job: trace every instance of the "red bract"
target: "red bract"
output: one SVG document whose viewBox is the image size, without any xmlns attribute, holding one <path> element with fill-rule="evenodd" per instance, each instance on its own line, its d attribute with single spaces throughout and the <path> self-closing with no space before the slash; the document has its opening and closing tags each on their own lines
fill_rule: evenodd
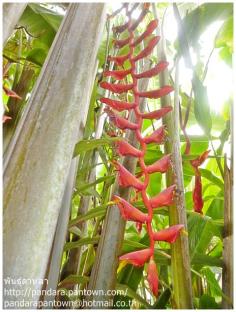
<svg viewBox="0 0 236 312">
<path fill-rule="evenodd" d="M 129 24 L 128 22 L 124 24 L 119 26 L 113 27 L 113 32 L 116 33 L 121 33 L 127 29 Z"/>
<path fill-rule="evenodd" d="M 166 206 L 170 206 L 173 204 L 174 200 L 175 191 L 176 185 L 172 185 L 160 193 L 156 196 L 150 199 L 149 201 L 152 207 L 152 208 L 156 208 Z"/>
<path fill-rule="evenodd" d="M 22 99 L 17 93 L 12 90 L 8 89 L 7 87 L 3 86 L 3 89 L 5 93 L 7 96 L 21 100 Z"/>
<path fill-rule="evenodd" d="M 125 78 L 127 75 L 131 73 L 131 69 L 127 69 L 129 70 L 122 70 L 106 71 L 104 73 L 104 77 L 110 76 L 116 78 L 117 80 L 121 80 Z"/>
<path fill-rule="evenodd" d="M 204 205 L 203 199 L 202 196 L 202 188 L 201 177 L 200 173 L 196 173 L 195 176 L 195 185 L 193 193 L 194 211 L 202 214 L 202 209 Z"/>
<path fill-rule="evenodd" d="M 147 172 L 151 174 L 151 173 L 158 172 L 163 173 L 167 171 L 170 167 L 171 163 L 171 155 L 169 154 L 163 157 L 162 158 L 151 165 L 150 164 L 147 168 Z"/>
<path fill-rule="evenodd" d="M 165 136 L 165 127 L 163 126 L 153 132 L 150 136 L 144 138 L 143 141 L 147 144 L 151 143 L 155 143 L 160 144 L 164 142 Z"/>
<path fill-rule="evenodd" d="M 159 42 L 160 38 L 159 36 L 156 36 L 150 40 L 146 48 L 142 51 L 136 56 L 131 59 L 135 62 L 143 58 L 148 56 L 150 53 L 151 55 L 151 53 L 153 49 L 156 45 Z"/>
<path fill-rule="evenodd" d="M 179 225 L 174 225 L 166 229 L 164 229 L 158 232 L 153 233 L 153 237 L 155 241 L 164 241 L 170 243 L 174 243 L 179 236 L 180 232 L 184 227 L 184 225 L 182 224 L 177 224 Z"/>
<path fill-rule="evenodd" d="M 105 82 L 101 82 L 100 85 L 103 88 L 112 92 L 120 94 L 128 91 L 132 89 L 133 88 L 133 84 L 114 84 L 110 83 L 103 81 Z"/>
<path fill-rule="evenodd" d="M 121 112 L 121 111 L 133 109 L 137 105 L 134 103 L 130 103 L 122 101 L 115 100 L 107 98 L 100 98 L 100 101 L 105 104 L 118 111 Z"/>
<path fill-rule="evenodd" d="M 125 55 L 115 56 L 110 56 L 108 57 L 108 61 L 114 62 L 119 66 L 123 66 L 124 62 L 128 60 L 130 57 L 130 53 L 129 53 Z"/>
<path fill-rule="evenodd" d="M 157 90 L 148 91 L 144 92 L 138 92 L 137 95 L 141 96 L 139 97 L 144 97 L 156 99 L 164 96 L 168 94 L 174 90 L 172 86 L 163 86 L 163 87 Z"/>
<path fill-rule="evenodd" d="M 2 123 L 5 123 L 7 120 L 11 120 L 12 118 L 10 116 L 4 115 L 2 118 Z"/>
<path fill-rule="evenodd" d="M 168 106 L 164 107 L 158 110 L 152 112 L 146 113 L 141 114 L 142 118 L 145 119 L 159 119 L 166 115 L 168 113 L 172 110 L 172 107 L 171 106 Z"/>
<path fill-rule="evenodd" d="M 157 267 L 155 262 L 153 258 L 151 258 L 148 265 L 147 274 L 147 278 L 149 285 L 150 288 L 153 294 L 157 297 L 158 293 L 158 276 Z"/>
<path fill-rule="evenodd" d="M 124 187 L 128 187 L 130 186 L 140 191 L 143 190 L 144 186 L 141 182 L 124 167 L 118 162 L 117 161 L 113 161 L 114 166 L 115 166 L 119 173 L 119 184 Z"/>
<path fill-rule="evenodd" d="M 123 47 L 129 43 L 130 38 L 128 36 L 128 38 L 121 40 L 114 40 L 114 46 L 118 48 L 122 48 Z"/>
<path fill-rule="evenodd" d="M 210 150 L 206 150 L 208 151 L 203 152 L 200 156 L 195 159 L 191 161 L 190 161 L 193 167 L 197 168 L 198 167 L 202 165 L 203 163 L 207 158 L 210 152 Z"/>
<path fill-rule="evenodd" d="M 157 27 L 158 23 L 158 20 L 152 20 L 148 25 L 146 31 L 141 35 L 130 45 L 135 46 L 137 45 L 147 37 L 152 34 L 153 30 Z"/>
<path fill-rule="evenodd" d="M 154 76 L 158 74 L 166 68 L 167 68 L 167 67 L 169 63 L 165 61 L 162 61 L 160 62 L 154 67 L 144 72 L 138 74 L 134 74 L 134 77 L 138 79 L 143 78 L 149 78 Z"/>
<path fill-rule="evenodd" d="M 150 220 L 150 217 L 146 214 L 143 213 L 139 210 L 127 202 L 127 201 L 116 195 L 113 196 L 113 201 L 115 201 L 117 205 L 120 210 L 122 217 L 126 220 L 135 221 L 140 223 L 144 223 Z"/>
<path fill-rule="evenodd" d="M 124 156 L 128 156 L 141 157 L 143 154 L 143 152 L 137 149 L 131 145 L 127 142 L 123 140 L 122 140 L 115 143 L 116 144 L 118 148 L 117 150 L 120 155 Z"/>
<path fill-rule="evenodd" d="M 128 253 L 123 255 L 119 257 L 119 260 L 126 261 L 126 262 L 134 265 L 135 266 L 143 266 L 149 259 L 152 254 L 152 252 L 150 248 L 146 248 L 148 249 L 145 249 Z"/>
<path fill-rule="evenodd" d="M 136 130 L 138 127 L 138 125 L 129 121 L 126 119 L 122 117 L 121 117 L 113 112 L 110 108 L 105 108 L 104 110 L 108 115 L 111 121 L 119 128 L 123 130 L 125 129 Z"/>
</svg>

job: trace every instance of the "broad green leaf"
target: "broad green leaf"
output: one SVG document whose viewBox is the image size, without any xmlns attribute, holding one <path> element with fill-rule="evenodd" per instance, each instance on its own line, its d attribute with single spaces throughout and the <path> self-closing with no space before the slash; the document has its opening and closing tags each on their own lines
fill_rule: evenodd
<svg viewBox="0 0 236 312">
<path fill-rule="evenodd" d="M 100 139 L 84 140 L 79 141 L 77 144 L 76 144 L 73 157 L 75 157 L 82 153 L 87 151 L 96 149 L 101 146 L 106 145 L 110 145 L 119 139 L 120 138 L 104 138 Z"/>
<path fill-rule="evenodd" d="M 213 257 L 206 255 L 199 254 L 195 254 L 191 262 L 192 265 L 196 265 L 201 267 L 206 266 L 223 267 L 223 260 L 219 258 L 215 257 Z"/>
<path fill-rule="evenodd" d="M 196 75 L 195 74 L 192 81 L 195 100 L 194 105 L 194 113 L 197 121 L 204 131 L 205 135 L 210 135 L 211 130 L 212 126 L 212 121 L 210 111 L 208 98 L 207 93 L 207 89 L 202 83 Z"/>
<path fill-rule="evenodd" d="M 97 208 L 91 209 L 85 214 L 79 216 L 75 219 L 71 220 L 69 223 L 69 227 L 73 226 L 74 225 L 78 224 L 87 220 L 92 219 L 97 217 L 101 217 L 105 216 L 106 210 L 107 209 L 106 205 L 101 205 L 103 206 L 98 206 L 96 207 Z"/>
<path fill-rule="evenodd" d="M 66 243 L 64 247 L 64 251 L 66 251 L 72 249 L 77 248 L 81 246 L 88 245 L 93 244 L 91 245 L 98 243 L 100 237 L 98 236 L 94 237 L 90 237 L 82 238 L 79 240 L 74 242 L 70 242 Z"/>
<path fill-rule="evenodd" d="M 153 306 L 152 308 L 155 309 L 166 309 L 166 305 L 167 305 L 169 301 L 171 296 L 171 292 L 170 288 L 166 288 L 161 294 L 156 302 Z"/>
<path fill-rule="evenodd" d="M 220 309 L 219 305 L 216 303 L 215 298 L 210 296 L 206 294 L 205 294 L 201 296 L 199 302 L 199 309 Z"/>
<path fill-rule="evenodd" d="M 223 190 L 224 186 L 224 184 L 221 179 L 220 179 L 210 171 L 206 169 L 200 169 L 200 170 L 202 177 L 206 178 L 207 179 L 214 184 L 218 186 Z"/>
</svg>

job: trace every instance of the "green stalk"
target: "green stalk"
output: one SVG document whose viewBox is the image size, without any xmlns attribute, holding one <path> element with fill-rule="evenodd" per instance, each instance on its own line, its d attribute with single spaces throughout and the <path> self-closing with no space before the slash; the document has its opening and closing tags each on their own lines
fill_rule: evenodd
<svg viewBox="0 0 236 312">
<path fill-rule="evenodd" d="M 182 160 L 180 152 L 179 118 L 178 87 L 178 77 L 179 73 L 178 66 L 178 62 L 177 60 L 176 67 L 175 98 L 174 111 L 166 116 L 163 121 L 167 128 L 168 134 L 168 139 L 165 144 L 165 153 L 172 153 L 173 171 L 167 174 L 167 185 L 176 184 L 177 187 L 175 204 L 169 208 L 169 217 L 170 225 L 179 224 L 184 224 L 186 230 L 187 228 L 187 222 L 185 206 L 185 202 L 183 181 Z M 193 309 L 192 295 L 191 272 L 188 242 L 188 237 L 184 235 L 181 235 L 174 244 L 171 244 L 171 269 L 172 273 L 174 308 L 179 309 Z M 159 60 L 166 60 L 163 35 L 162 33 L 161 37 L 161 41 L 158 46 L 157 56 Z M 160 86 L 169 85 L 169 74 L 167 69 L 159 75 L 160 79 Z M 171 101 L 170 96 L 168 95 L 161 98 L 161 106 L 164 107 L 170 105 Z M 155 4 L 152 4 L 154 16 L 157 19 L 157 13 Z"/>
</svg>

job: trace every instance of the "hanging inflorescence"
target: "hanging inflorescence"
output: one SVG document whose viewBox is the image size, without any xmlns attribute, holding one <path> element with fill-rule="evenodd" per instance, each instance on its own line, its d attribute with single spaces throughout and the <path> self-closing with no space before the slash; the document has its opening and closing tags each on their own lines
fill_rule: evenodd
<svg viewBox="0 0 236 312">
<path fill-rule="evenodd" d="M 114 94 L 133 94 L 133 102 L 101 97 L 100 101 L 106 105 L 105 112 L 107 113 L 112 124 L 124 132 L 130 130 L 135 132 L 136 138 L 140 145 L 139 149 L 133 146 L 122 137 L 116 144 L 117 151 L 120 156 L 132 156 L 138 159 L 141 172 L 138 177 L 132 174 L 118 161 L 112 161 L 118 173 L 119 183 L 121 187 L 131 187 L 140 195 L 147 210 L 147 214 L 135 207 L 135 201 L 131 203 L 115 194 L 113 200 L 117 205 L 120 210 L 122 217 L 126 220 L 133 221 L 140 225 L 146 224 L 150 244 L 148 248 L 132 252 L 122 255 L 119 259 L 135 266 L 142 266 L 148 262 L 147 273 L 147 279 L 152 292 L 156 297 L 158 293 L 158 278 L 157 267 L 154 258 L 154 247 L 156 241 L 175 242 L 184 225 L 175 225 L 155 233 L 152 226 L 153 214 L 153 209 L 158 207 L 169 206 L 173 204 L 176 186 L 172 185 L 154 197 L 150 199 L 147 194 L 147 188 L 149 184 L 150 174 L 157 172 L 161 173 L 165 173 L 171 168 L 171 155 L 166 155 L 151 165 L 146 165 L 144 159 L 148 144 L 152 143 L 163 144 L 166 138 L 165 126 L 162 126 L 151 134 L 147 136 L 142 136 L 142 127 L 144 119 L 160 119 L 172 110 L 171 106 L 159 109 L 155 111 L 142 113 L 140 110 L 140 98 L 158 99 L 170 93 L 173 89 L 171 86 L 167 85 L 159 89 L 143 92 L 138 89 L 138 80 L 142 78 L 150 78 L 156 76 L 168 66 L 167 61 L 161 61 L 150 69 L 141 73 L 137 73 L 137 62 L 149 56 L 159 41 L 161 37 L 151 35 L 158 25 L 158 20 L 153 20 L 147 25 L 146 29 L 139 37 L 135 37 L 134 32 L 138 26 L 149 12 L 149 4 L 144 3 L 139 17 L 133 22 L 131 16 L 133 10 L 137 7 L 136 3 L 129 11 L 129 4 L 125 4 L 121 7 L 126 9 L 127 22 L 123 25 L 114 27 L 112 31 L 116 34 L 120 34 L 127 31 L 129 35 L 124 39 L 114 39 L 114 46 L 119 49 L 125 46 L 129 46 L 129 51 L 126 55 L 113 56 L 109 56 L 108 60 L 115 63 L 115 70 L 108 70 L 104 72 L 104 77 L 111 77 L 119 83 L 112 83 L 105 81 L 101 82 L 100 86 Z M 132 122 L 118 112 L 129 112 L 134 111 L 135 117 L 135 122 Z M 136 56 L 134 52 L 135 47 L 145 41 L 147 41 L 146 46 Z M 129 74 L 132 78 L 132 83 L 127 83 L 126 79 Z M 131 67 L 125 70 L 123 65 L 127 61 Z M 113 16 L 121 11 L 121 9 L 111 15 Z"/>
</svg>

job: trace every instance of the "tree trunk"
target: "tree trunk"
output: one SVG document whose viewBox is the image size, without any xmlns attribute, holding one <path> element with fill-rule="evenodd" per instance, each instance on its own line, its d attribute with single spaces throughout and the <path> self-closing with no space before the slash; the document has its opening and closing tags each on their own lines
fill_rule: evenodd
<svg viewBox="0 0 236 312">
<path fill-rule="evenodd" d="M 58 217 L 60 207 L 72 157 L 75 144 L 83 134 L 83 122 L 88 106 L 88 94 L 94 69 L 99 44 L 104 24 L 105 11 L 104 4 L 71 4 L 52 46 L 37 83 L 24 116 L 18 126 L 13 139 L 6 159 L 4 177 L 4 236 L 3 240 L 4 248 L 4 277 L 34 279 L 35 283 L 20 285 L 10 285 L 11 289 L 31 290 L 28 298 L 22 295 L 16 297 L 6 293 L 4 299 L 17 301 L 25 299 L 34 302 L 38 300 L 40 294 L 38 292 L 42 286 L 39 281 L 44 278 Z"/>
<path fill-rule="evenodd" d="M 3 33 L 2 37 L 3 41 L 3 46 L 4 46 L 8 38 L 9 38 L 13 31 L 15 26 L 20 18 L 27 4 L 28 3 L 4 3 L 3 6 Z"/>
</svg>

